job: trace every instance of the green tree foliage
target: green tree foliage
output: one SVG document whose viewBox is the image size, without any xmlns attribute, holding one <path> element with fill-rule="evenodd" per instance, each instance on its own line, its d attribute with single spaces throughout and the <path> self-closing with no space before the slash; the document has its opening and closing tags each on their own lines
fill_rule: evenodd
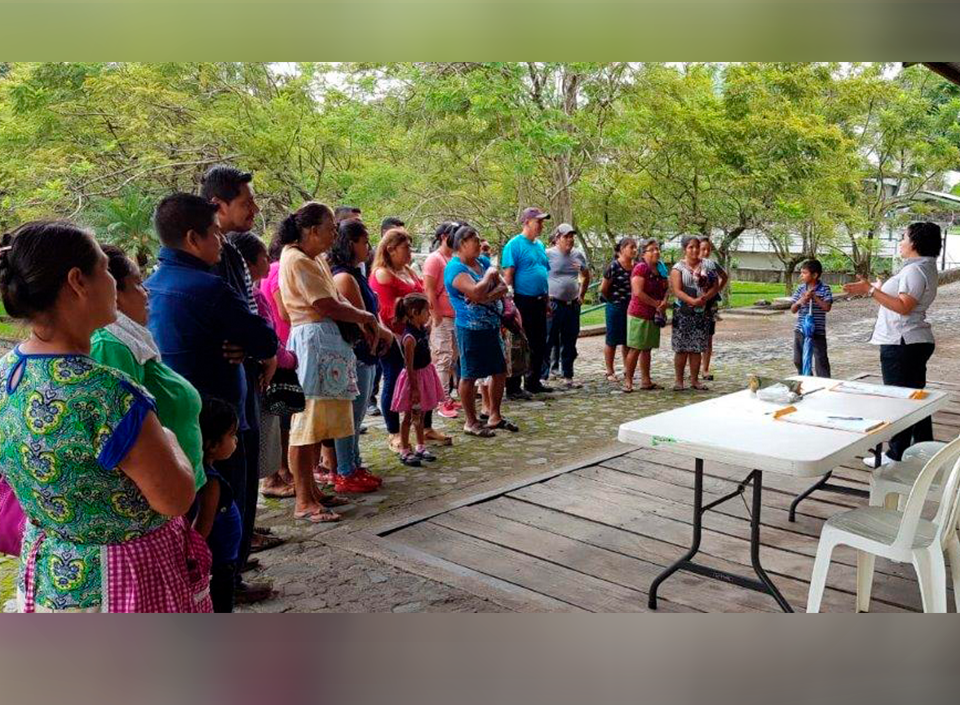
<svg viewBox="0 0 960 705">
<path fill-rule="evenodd" d="M 685 230 L 714 235 L 720 258 L 729 262 L 744 231 L 764 232 L 789 273 L 802 256 L 844 252 L 859 272 L 869 268 L 878 230 L 918 212 L 911 198 L 924 189 L 942 188 L 945 171 L 960 166 L 960 98 L 954 86 L 919 66 L 896 72 L 888 66 L 816 63 L 656 64 L 569 62 L 275 64 L 222 63 L 4 63 L 0 78 L 0 228 L 38 217 L 74 217 L 143 258 L 156 250 L 150 224 L 151 203 L 173 189 L 195 190 L 206 167 L 230 161 L 256 173 L 255 187 L 263 212 L 257 228 L 267 232 L 285 211 L 310 199 L 361 206 L 371 222 L 395 214 L 422 236 L 443 218 L 467 218 L 497 244 L 514 234 L 520 209 L 535 204 L 578 226 L 595 265 L 601 266 L 613 241 L 625 234 L 671 238 Z M 895 192 L 875 186 L 896 181 Z"/>
</svg>

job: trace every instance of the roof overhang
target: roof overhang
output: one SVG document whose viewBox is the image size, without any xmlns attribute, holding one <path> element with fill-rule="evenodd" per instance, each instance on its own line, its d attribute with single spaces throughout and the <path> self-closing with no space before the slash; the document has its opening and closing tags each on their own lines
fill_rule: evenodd
<svg viewBox="0 0 960 705">
<path fill-rule="evenodd" d="M 960 62 L 920 62 L 929 69 L 937 73 L 955 84 L 960 85 Z M 918 62 L 903 62 L 904 67 L 910 66 Z"/>
</svg>

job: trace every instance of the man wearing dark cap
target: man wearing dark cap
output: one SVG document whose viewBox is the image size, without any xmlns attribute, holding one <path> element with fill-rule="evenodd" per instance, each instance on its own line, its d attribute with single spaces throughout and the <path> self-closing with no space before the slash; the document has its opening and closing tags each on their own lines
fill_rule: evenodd
<svg viewBox="0 0 960 705">
<path fill-rule="evenodd" d="M 561 223 L 553 232 L 551 239 L 553 246 L 546 250 L 549 263 L 548 279 L 551 315 L 547 327 L 547 345 L 542 378 L 547 379 L 550 365 L 559 363 L 565 386 L 569 389 L 583 387 L 574 380 L 574 361 L 577 356 L 576 346 L 579 334 L 581 307 L 590 282 L 590 274 L 586 257 L 582 251 L 574 247 L 577 231 L 571 224 Z"/>
<path fill-rule="evenodd" d="M 539 239 L 543 228 L 543 221 L 551 217 L 538 208 L 532 207 L 524 209 L 520 219 L 523 230 L 504 246 L 501 256 L 501 265 L 506 283 L 513 288 L 514 301 L 521 316 L 524 330 L 530 344 L 530 366 L 524 378 L 525 393 L 520 390 L 520 377 L 510 378 L 507 383 L 507 392 L 510 399 L 529 398 L 531 394 L 554 391 L 541 383 L 540 376 L 544 360 L 549 296 L 548 276 L 549 264 L 544 245 Z"/>
</svg>

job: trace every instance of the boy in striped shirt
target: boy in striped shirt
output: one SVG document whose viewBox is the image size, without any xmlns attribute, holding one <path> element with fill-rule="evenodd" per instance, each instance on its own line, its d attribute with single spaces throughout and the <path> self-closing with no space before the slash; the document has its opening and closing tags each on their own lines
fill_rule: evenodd
<svg viewBox="0 0 960 705">
<path fill-rule="evenodd" d="M 826 313 L 830 311 L 833 300 L 830 288 L 821 281 L 822 265 L 816 258 L 803 263 L 801 267 L 801 282 L 791 298 L 792 302 L 791 312 L 798 314 L 794 338 L 794 362 L 798 373 L 802 373 L 804 335 L 801 330 L 801 318 L 812 312 L 814 320 L 813 351 L 815 376 L 829 378 L 831 373 L 827 351 L 826 328 Z"/>
</svg>

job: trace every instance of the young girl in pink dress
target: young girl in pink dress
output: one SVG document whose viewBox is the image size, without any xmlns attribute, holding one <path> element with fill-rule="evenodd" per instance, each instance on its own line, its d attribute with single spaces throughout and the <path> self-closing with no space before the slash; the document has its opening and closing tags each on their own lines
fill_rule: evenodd
<svg viewBox="0 0 960 705">
<path fill-rule="evenodd" d="M 419 467 L 422 461 L 435 461 L 436 457 L 425 448 L 424 413 L 434 410 L 445 397 L 444 390 L 431 358 L 427 326 L 430 318 L 428 299 L 421 293 L 411 293 L 397 301 L 394 319 L 397 327 L 404 327 L 399 341 L 404 360 L 404 369 L 398 378 L 390 410 L 403 414 L 400 431 L 401 437 L 400 461 L 405 465 Z M 411 424 L 415 427 L 417 442 L 416 450 L 411 449 L 409 436 Z"/>
</svg>

